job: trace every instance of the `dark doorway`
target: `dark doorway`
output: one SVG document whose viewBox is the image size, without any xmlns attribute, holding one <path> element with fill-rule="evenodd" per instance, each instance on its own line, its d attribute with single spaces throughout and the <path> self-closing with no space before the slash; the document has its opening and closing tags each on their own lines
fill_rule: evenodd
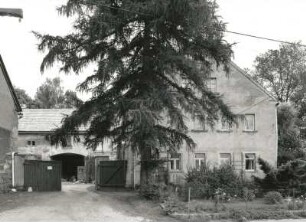
<svg viewBox="0 0 306 222">
<path fill-rule="evenodd" d="M 62 178 L 67 180 L 68 181 L 72 181 L 77 179 L 78 167 L 79 166 L 84 166 L 84 156 L 76 154 L 68 153 L 63 153 L 65 154 L 60 154 L 52 156 L 52 160 L 61 161 L 62 165 Z"/>
</svg>

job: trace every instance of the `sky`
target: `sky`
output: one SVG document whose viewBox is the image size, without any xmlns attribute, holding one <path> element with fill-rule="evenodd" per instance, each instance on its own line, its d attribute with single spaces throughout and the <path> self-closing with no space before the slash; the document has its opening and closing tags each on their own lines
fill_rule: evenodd
<svg viewBox="0 0 306 222">
<path fill-rule="evenodd" d="M 83 73 L 78 76 L 73 74 L 67 75 L 59 72 L 57 64 L 53 68 L 46 70 L 42 75 L 40 68 L 44 53 L 38 51 L 37 48 L 38 41 L 30 31 L 36 31 L 43 34 L 62 35 L 69 33 L 71 29 L 72 20 L 57 14 L 56 7 L 66 2 L 62 0 L 0 0 L 0 7 L 3 8 L 7 7 L 22 8 L 24 16 L 22 20 L 11 17 L 0 17 L 0 53 L 3 59 L 13 85 L 23 89 L 33 98 L 37 88 L 44 82 L 46 78 L 61 77 L 64 88 L 74 90 L 78 83 L 85 79 L 87 74 Z M 306 45 L 306 0 L 217 0 L 219 7 L 217 13 L 227 25 L 227 30 L 286 41 L 295 42 L 300 41 Z M 233 61 L 242 68 L 252 69 L 254 60 L 259 55 L 270 49 L 278 49 L 279 43 L 226 33 L 224 38 L 230 43 L 234 43 L 233 48 L 234 54 Z M 77 93 L 83 99 L 87 99 L 89 95 Z"/>
</svg>

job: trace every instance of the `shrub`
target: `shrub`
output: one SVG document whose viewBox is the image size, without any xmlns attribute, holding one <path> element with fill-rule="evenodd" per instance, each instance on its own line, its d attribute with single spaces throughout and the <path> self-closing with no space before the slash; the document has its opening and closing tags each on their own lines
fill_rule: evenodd
<svg viewBox="0 0 306 222">
<path fill-rule="evenodd" d="M 215 167 L 209 168 L 211 167 L 203 165 L 200 170 L 192 169 L 187 172 L 186 179 L 186 185 L 184 191 L 185 198 L 187 196 L 188 188 L 191 188 L 191 198 L 214 198 L 216 195 L 216 191 L 221 190 L 223 195 L 228 199 L 228 197 L 235 197 L 233 196 L 242 197 L 243 195 L 242 188 L 247 186 L 248 188 L 251 184 L 246 181 L 236 173 L 232 166 L 228 165 L 223 165 L 219 168 Z"/>
<path fill-rule="evenodd" d="M 287 195 L 291 193 L 295 196 L 306 192 L 306 186 L 303 184 L 306 184 L 306 177 L 304 176 L 306 171 L 306 161 L 301 159 L 297 159 L 279 167 L 279 168 L 275 169 L 272 167 L 265 161 L 259 158 L 258 162 L 261 166 L 261 168 L 265 174 L 265 178 L 254 177 L 256 184 L 260 186 L 264 190 L 276 190 L 281 191 L 283 195 Z"/>
<path fill-rule="evenodd" d="M 151 200 L 159 200 L 164 199 L 169 196 L 170 192 L 170 188 L 163 183 L 150 183 L 140 186 L 139 190 L 139 194 L 145 198 Z"/>
<path fill-rule="evenodd" d="M 274 191 L 271 191 L 267 193 L 264 197 L 264 202 L 267 204 L 277 204 L 282 203 L 283 199 L 282 195 L 278 192 Z"/>
</svg>

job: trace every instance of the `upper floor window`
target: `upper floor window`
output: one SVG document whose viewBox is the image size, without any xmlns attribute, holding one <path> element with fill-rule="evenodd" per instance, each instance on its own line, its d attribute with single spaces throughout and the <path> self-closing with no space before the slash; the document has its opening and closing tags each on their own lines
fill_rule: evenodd
<svg viewBox="0 0 306 222">
<path fill-rule="evenodd" d="M 245 131 L 255 131 L 255 114 L 245 114 L 244 117 L 244 127 Z"/>
<path fill-rule="evenodd" d="M 212 92 L 217 92 L 217 78 L 213 77 L 212 77 L 208 79 L 207 82 L 207 88 Z"/>
<path fill-rule="evenodd" d="M 229 131 L 231 128 L 231 123 L 226 119 L 228 118 L 223 117 L 221 118 L 220 129 L 223 131 Z"/>
<path fill-rule="evenodd" d="M 231 154 L 229 153 L 220 153 L 219 156 L 219 164 L 222 165 L 226 165 L 224 164 L 228 165 L 231 165 Z"/>
<path fill-rule="evenodd" d="M 205 165 L 205 153 L 195 153 L 195 168 L 198 170 Z"/>
<path fill-rule="evenodd" d="M 256 154 L 254 153 L 245 153 L 244 156 L 245 170 L 250 171 L 255 171 L 256 167 Z"/>
<path fill-rule="evenodd" d="M 194 131 L 206 131 L 205 117 L 201 117 L 200 114 L 196 114 L 196 116 L 194 120 L 193 121 L 193 125 L 191 130 Z M 199 120 L 200 118 L 202 121 L 201 123 Z"/>
<path fill-rule="evenodd" d="M 181 168 L 181 154 L 179 153 L 174 153 L 176 154 L 171 154 L 170 159 L 170 170 L 174 171 L 182 169 Z"/>
<path fill-rule="evenodd" d="M 28 140 L 27 143 L 28 146 L 35 146 L 36 145 L 36 141 L 30 140 Z"/>
</svg>

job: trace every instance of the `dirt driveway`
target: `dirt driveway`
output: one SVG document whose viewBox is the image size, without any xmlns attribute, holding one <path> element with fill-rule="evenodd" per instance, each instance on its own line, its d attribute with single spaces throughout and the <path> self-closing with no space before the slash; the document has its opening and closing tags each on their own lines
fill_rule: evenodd
<svg viewBox="0 0 306 222">
<path fill-rule="evenodd" d="M 162 215 L 159 207 L 150 202 L 144 201 L 138 197 L 135 193 L 131 192 L 110 190 L 106 191 L 95 191 L 93 185 L 81 184 L 65 184 L 63 188 L 62 192 L 51 192 L 41 193 L 37 192 L 29 193 L 25 192 L 23 193 L 15 194 L 15 198 L 2 206 L 0 204 L 0 221 L 36 221 L 78 221 L 129 222 L 138 222 L 177 221 Z"/>
</svg>

